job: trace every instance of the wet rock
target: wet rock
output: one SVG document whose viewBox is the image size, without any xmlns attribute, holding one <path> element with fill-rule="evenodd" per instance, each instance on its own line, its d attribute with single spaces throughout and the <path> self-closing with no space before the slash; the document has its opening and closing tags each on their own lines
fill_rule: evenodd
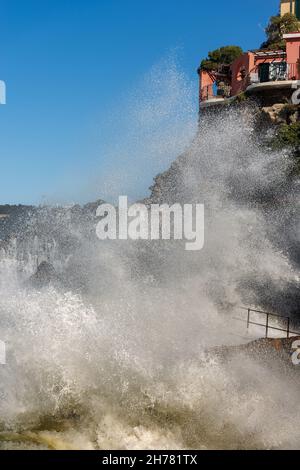
<svg viewBox="0 0 300 470">
<path fill-rule="evenodd" d="M 300 342 L 300 335 L 288 338 L 278 338 L 274 339 L 270 338 L 264 338 L 239 346 L 224 346 L 211 349 L 208 353 L 211 353 L 222 361 L 226 362 L 230 360 L 234 357 L 237 357 L 243 355 L 269 365 L 272 363 L 280 367 L 280 365 L 289 368 L 294 368 L 300 370 L 300 359 L 298 364 L 293 363 L 292 356 L 299 347 L 294 342 Z"/>
<path fill-rule="evenodd" d="M 50 284 L 59 285 L 62 283 L 60 278 L 56 272 L 55 269 L 51 263 L 44 261 L 40 263 L 35 273 L 30 277 L 29 282 L 33 287 L 40 288 L 46 286 Z"/>
<path fill-rule="evenodd" d="M 275 124 L 281 124 L 286 122 L 286 118 L 282 115 L 282 111 L 285 106 L 284 104 L 274 104 L 273 106 L 267 107 L 263 107 L 262 110 L 263 113 L 266 114 L 270 121 Z"/>
</svg>

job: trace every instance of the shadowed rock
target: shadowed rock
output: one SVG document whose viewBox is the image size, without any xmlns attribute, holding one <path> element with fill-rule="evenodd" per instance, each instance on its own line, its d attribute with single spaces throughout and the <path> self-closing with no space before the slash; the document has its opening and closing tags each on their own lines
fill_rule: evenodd
<svg viewBox="0 0 300 470">
<path fill-rule="evenodd" d="M 280 367 L 280 364 L 288 367 L 289 368 L 294 368 L 300 371 L 300 365 L 294 364 L 292 360 L 292 354 L 296 351 L 295 346 L 295 342 L 300 340 L 300 336 L 295 336 L 297 337 L 271 339 L 264 338 L 239 346 L 224 346 L 210 349 L 208 352 L 214 355 L 224 362 L 230 361 L 233 357 L 237 357 L 241 355 L 244 355 L 261 362 L 270 364 L 271 363 Z"/>
<path fill-rule="evenodd" d="M 59 285 L 61 284 L 61 280 L 59 276 L 57 274 L 55 270 L 55 269 L 51 263 L 44 261 L 40 263 L 35 273 L 30 277 L 29 282 L 33 287 L 40 288 L 46 286 L 50 284 Z"/>
</svg>

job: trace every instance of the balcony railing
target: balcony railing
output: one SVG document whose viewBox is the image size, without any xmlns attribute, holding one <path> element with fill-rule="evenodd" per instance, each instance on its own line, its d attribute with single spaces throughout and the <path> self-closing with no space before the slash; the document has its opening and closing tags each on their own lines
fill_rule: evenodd
<svg viewBox="0 0 300 470">
<path fill-rule="evenodd" d="M 274 62 L 272 63 L 266 63 L 260 64 L 253 69 L 246 78 L 250 83 L 247 84 L 264 83 L 276 81 L 298 80 L 300 77 L 300 67 L 299 63 Z"/>
<path fill-rule="evenodd" d="M 214 96 L 214 92 L 213 85 L 209 85 L 201 88 L 200 95 L 200 101 L 206 101 L 213 97 Z"/>
<path fill-rule="evenodd" d="M 209 99 L 222 98 L 229 98 L 231 95 L 231 88 L 228 84 L 222 87 L 217 87 L 214 85 L 209 85 L 201 88 L 200 97 L 200 101 L 208 101 Z"/>
<path fill-rule="evenodd" d="M 245 91 L 249 85 L 272 82 L 294 80 L 300 80 L 300 63 L 271 62 L 269 63 L 263 63 L 258 65 L 248 73 L 245 76 L 238 84 L 235 88 L 234 96 L 235 95 Z M 200 95 L 200 102 L 208 101 L 208 100 L 216 98 L 228 98 L 232 95 L 231 88 L 228 84 L 223 87 L 216 88 L 216 84 L 212 84 L 201 88 Z"/>
</svg>

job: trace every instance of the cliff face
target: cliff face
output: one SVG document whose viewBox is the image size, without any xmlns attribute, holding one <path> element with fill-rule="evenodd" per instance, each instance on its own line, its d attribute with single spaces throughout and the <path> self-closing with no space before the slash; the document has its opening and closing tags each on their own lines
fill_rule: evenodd
<svg viewBox="0 0 300 470">
<path fill-rule="evenodd" d="M 217 302 L 223 303 L 230 281 L 246 304 L 257 305 L 300 319 L 300 309 L 299 270 L 300 264 L 299 221 L 299 174 L 298 170 L 300 134 L 298 130 L 299 107 L 281 104 L 264 109 L 245 103 L 207 115 L 200 121 L 198 134 L 189 149 L 173 163 L 169 169 L 155 178 L 147 203 L 204 203 L 206 210 L 206 239 L 202 259 L 190 261 L 190 267 L 201 272 L 204 263 L 208 272 L 214 271 L 211 282 L 220 288 L 220 293 L 215 296 Z M 232 270 L 230 276 L 226 269 Z"/>
<path fill-rule="evenodd" d="M 198 173 L 203 174 L 207 169 L 207 159 L 209 159 L 209 152 L 215 153 L 216 149 L 220 154 L 219 164 L 223 165 L 222 156 L 230 150 L 227 146 L 231 143 L 227 140 L 234 137 L 234 129 L 230 128 L 232 135 L 222 136 L 217 131 L 215 138 L 221 138 L 220 146 L 215 144 L 212 130 L 214 126 L 222 126 L 222 120 L 226 128 L 226 119 L 232 124 L 232 120 L 242 120 L 242 125 L 251 126 L 249 135 L 249 128 L 245 130 L 245 141 L 249 137 L 252 150 L 260 148 L 262 154 L 280 150 L 292 157 L 287 171 L 285 180 L 282 184 L 286 183 L 284 190 L 288 189 L 290 181 L 290 172 L 294 164 L 296 168 L 298 164 L 297 158 L 300 145 L 300 106 L 280 103 L 265 107 L 259 107 L 249 100 L 231 108 L 212 110 L 201 119 L 198 134 L 188 150 L 173 162 L 169 169 L 154 178 L 154 184 L 150 187 L 151 195 L 145 201 L 152 202 L 175 201 L 179 194 L 192 192 L 193 186 L 186 184 L 186 179 Z M 246 142 L 241 141 L 241 147 L 236 147 L 231 149 L 233 153 L 239 152 L 241 161 L 245 159 L 243 152 L 247 154 L 249 167 L 251 163 L 251 156 L 243 146 Z M 262 197 L 256 198 L 255 203 L 268 204 L 269 200 L 267 188 L 263 183 L 261 189 Z M 279 187 L 269 185 L 272 191 L 271 202 L 273 203 L 279 193 Z M 206 137 L 208 132 L 212 140 L 210 149 Z M 212 166 L 217 164 L 215 155 L 211 161 Z M 244 194 L 249 201 L 253 194 L 250 190 L 248 196 Z M 228 168 L 232 163 L 232 159 L 228 158 Z M 216 167 L 214 176 L 218 177 L 218 168 Z M 239 145 L 233 140 L 232 145 Z M 258 184 L 255 191 L 259 192 Z M 203 172 L 199 169 L 201 164 Z M 254 147 L 252 141 L 256 141 Z M 204 156 L 203 152 L 208 152 Z M 299 135 L 297 132 L 299 126 Z"/>
<path fill-rule="evenodd" d="M 93 222 L 95 218 L 96 210 L 102 201 L 97 201 L 83 206 L 75 205 L 68 207 L 56 207 L 16 205 L 0 205 L 0 245 L 9 242 L 10 238 L 15 236 L 20 239 L 34 237 L 35 234 L 51 233 L 57 225 L 57 221 L 61 220 L 60 227 L 62 229 L 64 220 L 67 225 L 81 226 L 89 227 Z"/>
<path fill-rule="evenodd" d="M 173 162 L 169 169 L 155 178 L 150 195 L 144 202 L 150 203 L 203 203 L 205 207 L 205 246 L 201 252 L 185 252 L 180 244 L 169 244 L 150 243 L 141 250 L 129 249 L 129 256 L 135 266 L 132 274 L 158 282 L 169 282 L 177 277 L 183 286 L 185 278 L 197 278 L 197 289 L 203 292 L 223 311 L 231 311 L 234 305 L 243 303 L 299 318 L 300 293 L 299 287 L 300 250 L 299 245 L 299 177 L 296 170 L 297 148 L 298 108 L 283 106 L 274 107 L 270 110 L 244 103 L 240 106 L 229 107 L 216 115 L 208 115 L 199 124 L 199 132 L 187 150 Z M 71 258 L 76 251 L 81 253 L 83 241 L 95 243 L 96 209 L 101 200 L 93 204 L 68 208 L 36 208 L 20 206 L 13 208 L 6 206 L 2 212 L 7 217 L 0 219 L 0 237 L 4 247 L 13 235 L 17 236 L 21 260 L 26 252 L 36 253 L 38 262 L 52 261 L 51 252 L 58 260 Z"/>
</svg>

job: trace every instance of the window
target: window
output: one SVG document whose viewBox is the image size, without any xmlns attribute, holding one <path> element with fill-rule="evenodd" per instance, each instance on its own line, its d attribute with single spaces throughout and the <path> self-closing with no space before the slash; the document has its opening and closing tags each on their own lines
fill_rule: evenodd
<svg viewBox="0 0 300 470">
<path fill-rule="evenodd" d="M 296 0 L 295 3 L 295 14 L 300 21 L 300 0 Z"/>
</svg>

